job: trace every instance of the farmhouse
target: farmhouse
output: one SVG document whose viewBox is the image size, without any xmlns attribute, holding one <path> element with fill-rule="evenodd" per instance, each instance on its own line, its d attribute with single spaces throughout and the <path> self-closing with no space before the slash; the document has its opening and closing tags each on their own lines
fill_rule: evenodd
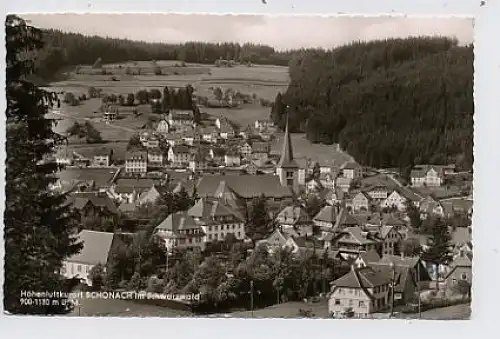
<svg viewBox="0 0 500 339">
<path fill-rule="evenodd" d="M 76 278 L 89 286 L 92 286 L 92 281 L 89 275 L 93 267 L 100 264 L 102 265 L 105 272 L 110 257 L 110 253 L 115 237 L 114 233 L 100 232 L 88 230 L 83 230 L 78 234 L 79 241 L 83 241 L 83 249 L 77 254 L 70 257 L 64 261 L 61 270 L 61 274 L 67 278 Z"/>
<path fill-rule="evenodd" d="M 300 236 L 312 236 L 313 232 L 313 223 L 306 211 L 302 206 L 292 206 L 294 205 L 285 207 L 276 217 L 276 222 L 284 233 L 288 233 L 287 231 L 291 229 Z"/>
<path fill-rule="evenodd" d="M 328 306 L 329 312 L 337 318 L 346 318 L 350 317 L 359 318 L 365 318 L 370 314 L 386 308 L 389 302 L 389 294 L 391 281 L 391 277 L 376 271 L 369 267 L 357 269 L 352 267 L 350 272 L 331 283 L 331 291 Z"/>
<path fill-rule="evenodd" d="M 168 121 L 169 125 L 175 128 L 179 127 L 188 126 L 192 126 L 194 122 L 194 116 L 192 111 L 171 111 L 168 116 Z"/>
</svg>

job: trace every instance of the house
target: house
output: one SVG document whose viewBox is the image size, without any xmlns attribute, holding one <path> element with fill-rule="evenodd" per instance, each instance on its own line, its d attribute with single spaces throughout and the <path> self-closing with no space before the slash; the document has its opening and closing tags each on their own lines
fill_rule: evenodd
<svg viewBox="0 0 500 339">
<path fill-rule="evenodd" d="M 386 276 L 394 277 L 394 298 L 395 304 L 405 304 L 413 301 L 415 297 L 415 293 L 418 288 L 423 289 L 428 287 L 431 280 L 429 273 L 422 262 L 419 257 L 407 257 L 386 255 L 378 261 L 371 261 L 368 266 Z"/>
<path fill-rule="evenodd" d="M 259 131 L 262 130 L 275 127 L 274 126 L 274 124 L 272 121 L 268 120 L 256 120 L 254 124 L 254 128 Z"/>
<path fill-rule="evenodd" d="M 158 148 L 152 148 L 147 150 L 147 158 L 148 166 L 153 167 L 159 167 L 163 166 L 163 152 Z"/>
<path fill-rule="evenodd" d="M 192 126 L 194 122 L 194 115 L 192 111 L 171 111 L 168 116 L 168 122 L 171 127 L 177 128 L 187 126 Z"/>
<path fill-rule="evenodd" d="M 346 274 L 331 283 L 331 291 L 328 303 L 329 313 L 338 318 L 345 318 L 349 317 L 360 318 L 367 318 L 369 314 L 383 310 L 389 305 L 389 297 L 391 281 L 391 276 L 387 276 L 368 267 L 357 269 L 352 266 L 351 270 Z"/>
<path fill-rule="evenodd" d="M 425 186 L 430 187 L 438 187 L 442 185 L 444 181 L 444 175 L 442 169 L 432 166 L 424 165 L 420 167 L 414 167 L 411 171 L 410 175 L 411 181 L 411 185 L 417 187 Z"/>
<path fill-rule="evenodd" d="M 128 173 L 146 173 L 147 171 L 147 152 L 143 151 L 132 151 L 127 154 L 125 164 L 125 171 Z"/>
<path fill-rule="evenodd" d="M 156 132 L 160 134 L 165 135 L 169 133 L 170 129 L 170 127 L 167 120 L 165 119 L 161 119 L 156 128 Z"/>
<path fill-rule="evenodd" d="M 150 135 L 150 136 L 145 143 L 144 146 L 149 149 L 152 148 L 159 148 L 159 139 L 158 137 L 154 135 Z"/>
<path fill-rule="evenodd" d="M 169 133 L 164 136 L 165 141 L 167 142 L 170 147 L 173 147 L 177 145 L 182 144 L 184 143 L 183 138 L 183 134 L 179 133 L 175 132 L 177 133 Z"/>
<path fill-rule="evenodd" d="M 61 274 L 68 279 L 77 278 L 83 283 L 89 286 L 92 286 L 92 281 L 89 276 L 92 269 L 99 264 L 103 266 L 104 272 L 110 259 L 110 255 L 113 243 L 115 239 L 115 233 L 101 232 L 86 230 L 82 230 L 78 236 L 78 241 L 83 242 L 83 248 L 79 253 L 72 256 L 63 261 L 61 269 Z"/>
<path fill-rule="evenodd" d="M 287 236 L 277 228 L 266 238 L 258 241 L 257 240 L 255 248 L 257 248 L 261 246 L 266 246 L 267 249 L 269 253 L 272 253 L 280 250 L 280 249 L 285 247 L 287 243 Z"/>
<path fill-rule="evenodd" d="M 118 211 L 116 206 L 112 199 L 106 194 L 108 193 L 101 191 L 103 192 L 81 192 L 71 193 L 68 197 L 68 203 L 72 204 L 73 207 L 80 211 L 82 216 L 88 218 L 112 218 L 116 215 Z"/>
<path fill-rule="evenodd" d="M 325 253 L 324 245 L 322 240 L 319 240 L 313 237 L 303 237 L 296 235 L 289 235 L 286 242 L 285 247 L 290 250 L 292 254 L 315 254 L 319 257 L 323 257 Z M 328 251 L 329 256 L 331 259 L 332 255 L 336 255 L 336 252 Z"/>
<path fill-rule="evenodd" d="M 227 140 L 232 138 L 235 136 L 235 132 L 233 127 L 228 120 L 223 118 L 221 119 L 217 118 L 215 123 L 217 128 L 218 128 L 220 137 L 223 139 Z"/>
<path fill-rule="evenodd" d="M 240 156 L 237 152 L 232 150 L 229 150 L 225 153 L 224 158 L 224 162 L 226 167 L 238 167 L 241 165 L 241 161 Z"/>
<path fill-rule="evenodd" d="M 238 148 L 240 154 L 243 158 L 247 158 L 251 156 L 252 152 L 252 148 L 250 144 L 247 142 L 245 141 L 241 143 Z"/>
<path fill-rule="evenodd" d="M 193 155 L 193 156 L 190 161 L 188 166 L 191 171 L 194 172 L 206 169 L 208 165 L 206 158 L 206 152 L 204 150 L 198 149 Z"/>
<path fill-rule="evenodd" d="M 155 228 L 154 233 L 158 240 L 160 240 L 166 248 L 168 252 L 172 252 L 174 248 L 187 249 L 197 248 L 203 251 L 205 247 L 204 239 L 205 235 L 202 228 L 198 224 L 186 211 L 182 212 L 178 212 L 171 214 L 165 219 Z"/>
<path fill-rule="evenodd" d="M 111 159 L 113 152 L 113 150 L 105 147 L 101 147 L 101 148 L 96 149 L 93 158 L 92 165 L 96 167 L 109 167 L 111 163 Z"/>
<path fill-rule="evenodd" d="M 380 227 L 378 235 L 382 242 L 381 247 L 382 256 L 393 255 L 400 253 L 400 249 L 402 237 L 399 233 L 394 226 L 384 225 Z"/>
<path fill-rule="evenodd" d="M 306 193 L 309 194 L 316 193 L 320 192 L 324 188 L 319 179 L 314 178 L 306 182 Z"/>
<path fill-rule="evenodd" d="M 340 176 L 336 178 L 335 183 L 335 187 L 337 187 L 343 191 L 344 192 L 348 192 L 350 188 L 351 185 L 352 179 L 348 177 Z"/>
<path fill-rule="evenodd" d="M 343 229 L 332 241 L 332 249 L 337 250 L 340 252 L 345 254 L 345 257 L 356 257 L 362 252 L 367 252 L 371 250 L 376 250 L 377 243 L 373 240 L 369 238 L 368 233 L 363 231 L 360 227 L 356 226 L 352 227 L 352 226 Z"/>
<path fill-rule="evenodd" d="M 347 178 L 352 180 L 362 178 L 363 174 L 363 168 L 357 163 L 353 161 L 344 164 L 341 168 L 343 177 Z"/>
<path fill-rule="evenodd" d="M 219 241 L 224 241 L 227 235 L 232 234 L 237 240 L 242 240 L 246 237 L 244 225 L 244 219 L 242 215 L 222 198 L 218 199 L 201 198 L 196 203 L 187 213 L 190 216 L 201 226 L 205 235 L 204 242 Z"/>
<path fill-rule="evenodd" d="M 292 229 L 300 236 L 312 236 L 313 232 L 313 222 L 307 213 L 304 207 L 300 206 L 288 206 L 280 211 L 275 220 L 285 234 L 287 230 Z"/>
<path fill-rule="evenodd" d="M 327 228 L 332 229 L 335 225 L 337 217 L 340 211 L 338 206 L 333 206 L 327 205 L 322 208 L 313 218 L 313 222 L 316 227 L 321 228 Z"/>
<path fill-rule="evenodd" d="M 414 193 L 407 189 L 403 188 L 394 189 L 385 200 L 383 200 L 381 204 L 381 208 L 395 208 L 400 211 L 404 211 L 406 208 L 406 204 L 409 202 L 418 207 L 420 202 L 421 198 Z"/>
<path fill-rule="evenodd" d="M 58 172 L 58 180 L 52 185 L 52 189 L 59 190 L 63 192 L 77 191 L 79 192 L 101 190 L 101 189 L 105 190 L 112 186 L 114 179 L 120 173 L 120 169 L 108 168 L 84 168 L 68 167 Z"/>
<path fill-rule="evenodd" d="M 221 147 L 211 147 L 209 151 L 209 155 L 213 162 L 220 164 L 224 163 L 226 153 L 226 149 L 225 149 Z"/>
<path fill-rule="evenodd" d="M 171 165 L 175 167 L 188 167 L 189 163 L 193 158 L 193 153 L 190 147 L 186 145 L 178 145 L 171 147 L 168 151 L 168 156 L 167 158 Z"/>
<path fill-rule="evenodd" d="M 380 259 L 380 257 L 376 250 L 371 250 L 367 252 L 361 252 L 354 262 L 354 266 L 357 268 L 361 268 L 369 266 L 371 262 L 378 262 Z"/>
<path fill-rule="evenodd" d="M 146 147 L 147 142 L 150 136 L 150 133 L 146 131 L 139 134 L 139 140 L 142 145 L 142 146 Z"/>
<path fill-rule="evenodd" d="M 201 131 L 201 140 L 205 141 L 206 142 L 213 143 L 217 142 L 219 135 L 219 133 L 216 127 L 214 126 L 205 126 Z"/>
<path fill-rule="evenodd" d="M 362 191 L 356 193 L 353 198 L 352 201 L 352 206 L 354 211 L 368 211 L 370 206 L 370 200 L 371 200 L 370 196 L 366 193 Z"/>
<path fill-rule="evenodd" d="M 472 261 L 473 257 L 472 253 L 466 253 L 465 251 L 461 251 L 458 256 L 455 257 L 450 266 L 450 269 L 447 274 L 445 278 L 446 285 L 448 288 L 452 288 L 458 284 L 460 280 L 468 281 L 466 282 L 472 285 Z"/>
<path fill-rule="evenodd" d="M 335 176 L 333 173 L 329 172 L 323 172 L 325 173 L 320 173 L 320 175 L 319 180 L 323 187 L 329 189 L 334 189 L 335 187 Z"/>
<path fill-rule="evenodd" d="M 462 216 L 466 217 L 470 220 L 472 218 L 473 208 L 473 202 L 472 198 L 452 198 L 448 199 L 442 200 L 440 202 L 443 208 L 443 212 L 446 217 L 458 216 Z"/>
<path fill-rule="evenodd" d="M 252 158 L 256 160 L 258 159 L 261 160 L 266 160 L 268 159 L 271 148 L 271 147 L 270 143 L 266 142 L 258 142 L 258 141 L 252 143 Z"/>
<path fill-rule="evenodd" d="M 154 204 L 161 196 L 161 195 L 156 185 L 152 185 L 149 189 L 145 190 L 139 195 L 138 200 L 138 204 L 141 205 L 149 203 Z"/>
<path fill-rule="evenodd" d="M 421 221 L 425 219 L 429 216 L 435 216 L 444 217 L 444 211 L 443 207 L 440 202 L 435 199 L 431 196 L 427 196 L 421 201 L 419 207 Z"/>
<path fill-rule="evenodd" d="M 387 199 L 388 195 L 389 195 L 390 191 L 386 186 L 382 185 L 372 185 L 374 186 L 366 187 L 365 191 L 371 198 L 372 199 L 376 201 L 381 201 Z"/>
</svg>

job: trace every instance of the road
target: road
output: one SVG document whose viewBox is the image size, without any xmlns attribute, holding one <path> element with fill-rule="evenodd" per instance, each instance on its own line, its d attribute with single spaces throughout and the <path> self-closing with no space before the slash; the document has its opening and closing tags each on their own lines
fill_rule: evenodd
<svg viewBox="0 0 500 339">
<path fill-rule="evenodd" d="M 422 312 L 422 319 L 427 320 L 465 320 L 470 318 L 471 314 L 471 309 L 470 304 L 461 304 L 447 307 L 437 308 L 429 310 Z M 404 319 L 418 319 L 418 314 L 401 314 L 397 318 Z"/>
</svg>

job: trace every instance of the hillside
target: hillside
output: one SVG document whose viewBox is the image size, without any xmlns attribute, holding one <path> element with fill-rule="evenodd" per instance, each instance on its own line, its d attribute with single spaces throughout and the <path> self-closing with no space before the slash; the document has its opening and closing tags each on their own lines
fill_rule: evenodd
<svg viewBox="0 0 500 339">
<path fill-rule="evenodd" d="M 308 51 L 295 55 L 290 64 L 290 74 L 291 82 L 286 92 L 277 96 L 271 118 L 283 128 L 285 106 L 289 105 L 290 125 L 293 130 L 306 132 L 309 140 L 315 143 L 338 143 L 359 162 L 369 166 L 407 168 L 416 163 L 432 163 L 436 164 L 455 163 L 462 169 L 471 169 L 473 161 L 473 46 L 459 47 L 456 41 L 445 38 L 411 38 L 350 44 L 330 51 Z"/>
<path fill-rule="evenodd" d="M 38 63 L 37 76 L 42 79 L 51 80 L 61 70 L 69 66 L 86 65 L 91 65 L 100 57 L 103 63 L 117 63 L 131 61 L 174 60 L 196 63 L 214 64 L 216 60 L 222 59 L 233 60 L 243 63 L 278 65 L 287 66 L 293 52 L 279 52 L 269 46 L 253 44 L 218 43 L 189 42 L 182 44 L 150 43 L 145 42 L 85 35 L 74 33 L 63 32 L 59 30 L 43 30 L 44 47 L 37 57 Z"/>
</svg>

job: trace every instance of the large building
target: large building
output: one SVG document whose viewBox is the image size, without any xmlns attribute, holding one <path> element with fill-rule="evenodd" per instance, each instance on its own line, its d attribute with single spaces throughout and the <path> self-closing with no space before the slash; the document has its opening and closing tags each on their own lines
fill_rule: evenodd
<svg viewBox="0 0 500 339">
<path fill-rule="evenodd" d="M 298 189 L 299 182 L 298 178 L 300 167 L 294 158 L 292 144 L 290 135 L 289 130 L 288 117 L 287 119 L 286 126 L 282 149 L 280 159 L 276 169 L 276 174 L 278 175 L 280 182 L 282 186 L 288 187 L 295 191 Z"/>
</svg>

